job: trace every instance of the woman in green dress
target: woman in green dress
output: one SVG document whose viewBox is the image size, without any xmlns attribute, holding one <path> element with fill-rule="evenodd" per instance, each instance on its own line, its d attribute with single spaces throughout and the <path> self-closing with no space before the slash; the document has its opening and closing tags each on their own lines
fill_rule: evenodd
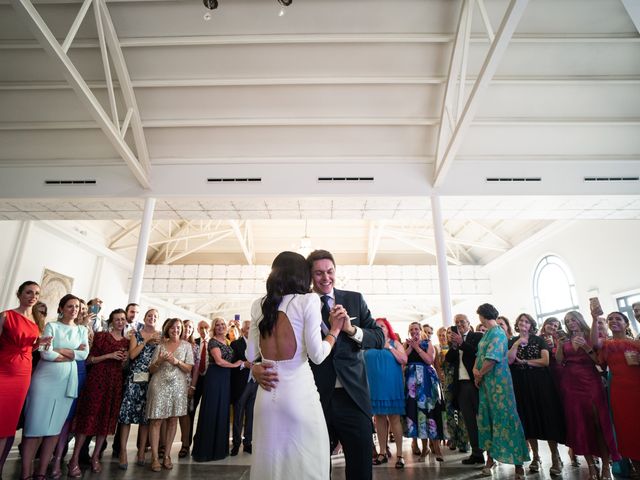
<svg viewBox="0 0 640 480">
<path fill-rule="evenodd" d="M 487 329 L 478 346 L 477 360 L 473 371 L 475 383 L 479 390 L 479 405 L 478 422 L 479 444 L 489 454 L 482 474 L 489 476 L 497 461 L 515 465 L 515 480 L 524 480 L 523 462 L 530 460 L 527 444 L 517 410 L 507 355 L 508 351 L 508 340 L 503 330 L 497 323 L 498 311 L 491 304 L 483 304 L 476 310 L 480 320 Z"/>
</svg>

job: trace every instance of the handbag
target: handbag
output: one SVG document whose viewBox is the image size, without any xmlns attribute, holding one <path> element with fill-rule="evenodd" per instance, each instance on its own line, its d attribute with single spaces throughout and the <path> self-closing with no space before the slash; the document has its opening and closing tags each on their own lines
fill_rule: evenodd
<svg viewBox="0 0 640 480">
<path fill-rule="evenodd" d="M 144 383 L 149 381 L 149 373 L 147 372 L 134 372 L 133 377 L 133 382 L 136 383 Z"/>
</svg>

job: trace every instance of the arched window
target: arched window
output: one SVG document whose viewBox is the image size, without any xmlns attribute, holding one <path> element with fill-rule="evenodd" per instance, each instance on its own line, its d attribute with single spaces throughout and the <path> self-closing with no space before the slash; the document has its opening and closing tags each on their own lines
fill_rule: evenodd
<svg viewBox="0 0 640 480">
<path fill-rule="evenodd" d="M 563 314 L 570 310 L 578 310 L 578 302 L 574 280 L 569 268 L 560 258 L 554 255 L 547 255 L 538 264 L 535 271 L 533 279 L 533 289 L 534 301 L 537 317 L 540 321 L 550 316 L 558 316 Z"/>
</svg>

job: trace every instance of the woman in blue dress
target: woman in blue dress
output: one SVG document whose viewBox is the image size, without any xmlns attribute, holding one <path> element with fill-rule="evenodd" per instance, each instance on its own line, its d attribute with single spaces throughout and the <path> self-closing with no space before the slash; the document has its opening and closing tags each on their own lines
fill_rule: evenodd
<svg viewBox="0 0 640 480">
<path fill-rule="evenodd" d="M 44 479 L 48 464 L 58 440 L 58 436 L 69 414 L 71 407 L 78 395 L 78 372 L 76 361 L 85 361 L 89 353 L 87 329 L 75 323 L 80 307 L 80 299 L 68 293 L 60 300 L 58 309 L 59 321 L 49 323 L 45 326 L 44 335 L 53 337 L 51 348 L 41 352 L 41 359 L 33 376 L 28 396 L 25 405 L 25 417 L 22 466 L 22 478 L 30 478 L 33 460 L 41 438 L 40 462 L 33 478 Z"/>
<path fill-rule="evenodd" d="M 380 449 L 380 453 L 373 461 L 374 465 L 379 465 L 388 461 L 386 455 L 389 426 L 395 438 L 397 459 L 395 467 L 399 469 L 404 468 L 404 462 L 402 446 L 403 436 L 401 416 L 405 414 L 405 403 L 403 383 L 402 367 L 407 361 L 407 356 L 401 343 L 396 340 L 396 335 L 386 318 L 378 318 L 375 323 L 384 331 L 385 341 L 383 349 L 369 349 L 364 352 L 364 356 L 372 406 Z"/>
<path fill-rule="evenodd" d="M 156 331 L 155 327 L 158 317 L 158 310 L 150 309 L 144 315 L 144 326 L 140 329 L 133 332 L 130 337 L 129 352 L 130 364 L 124 388 L 124 393 L 119 416 L 120 430 L 120 436 L 122 448 L 120 453 L 119 464 L 124 466 L 127 462 L 126 448 L 131 424 L 139 424 L 139 440 L 136 463 L 140 465 L 144 465 L 145 450 L 148 439 L 148 422 L 145 413 L 149 376 L 149 366 L 153 355 L 160 340 L 160 332 Z"/>
<path fill-rule="evenodd" d="M 419 438 L 422 442 L 420 461 L 424 461 L 429 452 L 428 440 L 444 440 L 443 425 L 443 405 L 439 378 L 433 366 L 435 359 L 435 348 L 429 341 L 421 339 L 422 328 L 419 322 L 412 322 L 409 326 L 409 336 L 405 345 L 405 350 L 408 357 L 408 361 L 405 371 L 405 396 L 406 400 L 405 437 L 410 438 Z M 432 447 L 437 461 L 444 461 L 439 442 L 432 442 Z"/>
</svg>

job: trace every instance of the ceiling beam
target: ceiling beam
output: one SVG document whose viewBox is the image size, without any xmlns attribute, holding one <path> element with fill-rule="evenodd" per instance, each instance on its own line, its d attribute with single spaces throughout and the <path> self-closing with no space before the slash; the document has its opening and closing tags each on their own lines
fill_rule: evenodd
<svg viewBox="0 0 640 480">
<path fill-rule="evenodd" d="M 244 233 L 241 229 L 239 222 L 236 220 L 230 220 L 229 223 L 239 242 L 241 248 L 246 260 L 248 265 L 253 265 L 255 262 L 255 253 L 252 248 L 252 242 L 250 236 L 250 225 L 249 220 L 245 221 L 245 228 Z"/>
<path fill-rule="evenodd" d="M 179 253 L 170 256 L 161 262 L 163 264 L 170 264 L 193 253 L 217 242 L 232 235 L 234 231 L 230 230 L 219 234 L 214 238 L 195 247 L 187 249 Z"/>
<path fill-rule="evenodd" d="M 141 221 L 135 221 L 129 226 L 124 228 L 118 233 L 109 239 L 109 249 L 117 249 L 116 244 L 122 239 L 127 236 L 135 230 L 139 228 L 141 224 Z M 137 243 L 136 246 L 137 248 Z"/>
<path fill-rule="evenodd" d="M 373 265 L 376 256 L 379 249 L 380 243 L 384 228 L 385 224 L 384 219 L 379 221 L 371 221 L 369 225 L 369 230 L 367 260 L 369 266 Z"/>
<path fill-rule="evenodd" d="M 188 233 L 191 227 L 191 223 L 188 221 L 183 221 L 179 223 L 175 233 L 172 228 L 173 221 L 169 221 L 168 235 L 165 235 L 165 242 L 163 242 L 163 246 L 152 256 L 149 262 L 150 264 L 154 264 L 158 262 L 163 255 L 165 259 L 169 257 L 169 249 L 171 245 L 175 246 L 181 239 L 181 235 Z"/>
<path fill-rule="evenodd" d="M 444 150 L 439 150 L 436 161 L 434 176 L 434 187 L 441 186 L 450 167 L 461 145 L 467 131 L 478 108 L 480 99 L 493 77 L 528 3 L 528 0 L 511 0 L 480 71 L 479 75 L 468 98 L 463 111 Z M 441 125 L 445 119 L 441 117 Z"/>
<path fill-rule="evenodd" d="M 64 75 L 78 97 L 102 130 L 112 145 L 125 162 L 142 187 L 146 189 L 150 189 L 150 181 L 147 173 L 120 134 L 119 128 L 111 120 L 73 63 L 33 5 L 30 0 L 11 0 L 11 4 L 19 16 L 28 27 L 45 50 L 62 69 Z"/>
<path fill-rule="evenodd" d="M 637 31 L 640 32 L 640 2 L 637 0 L 621 0 L 628 14 L 635 26 Z"/>
<path fill-rule="evenodd" d="M 425 242 L 418 242 L 408 238 L 402 233 L 386 229 L 385 234 L 389 237 L 393 238 L 403 243 L 416 249 L 416 250 L 423 251 L 431 255 L 436 256 L 435 248 L 432 248 L 426 245 Z M 447 261 L 455 265 L 461 265 L 461 262 L 455 258 L 447 255 Z"/>
</svg>

